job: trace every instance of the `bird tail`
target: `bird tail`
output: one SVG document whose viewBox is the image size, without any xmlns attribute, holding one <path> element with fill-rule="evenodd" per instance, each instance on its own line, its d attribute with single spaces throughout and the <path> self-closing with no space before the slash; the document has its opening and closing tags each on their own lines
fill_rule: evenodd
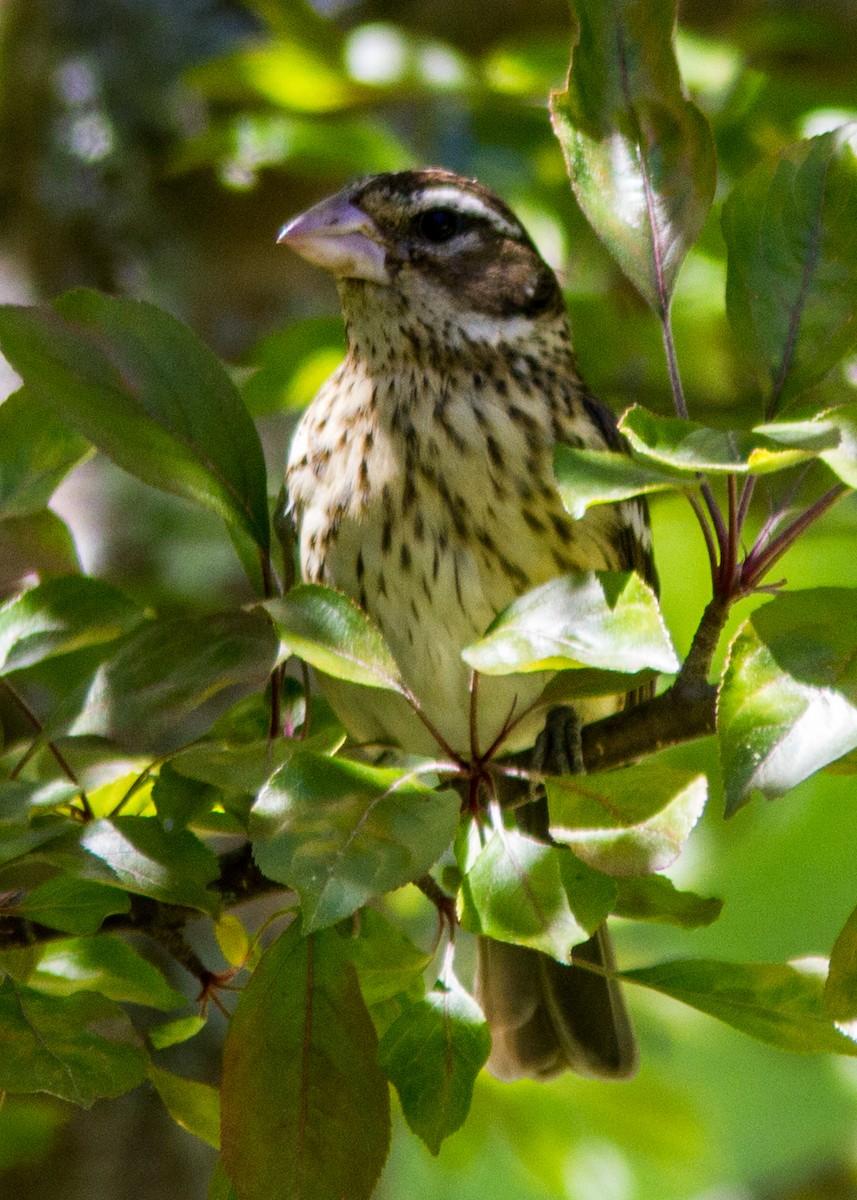
<svg viewBox="0 0 857 1200">
<path fill-rule="evenodd" d="M 546 1079 L 569 1069 L 594 1079 L 627 1079 L 635 1074 L 638 1064 L 636 1041 L 619 982 L 576 964 L 586 962 L 610 971 L 616 966 L 606 925 L 601 925 L 589 940 L 573 949 L 571 962 L 565 965 L 539 951 L 479 937 L 476 995 L 491 1028 L 492 1050 L 486 1067 L 496 1078 L 509 1081 L 525 1077 Z"/>
</svg>

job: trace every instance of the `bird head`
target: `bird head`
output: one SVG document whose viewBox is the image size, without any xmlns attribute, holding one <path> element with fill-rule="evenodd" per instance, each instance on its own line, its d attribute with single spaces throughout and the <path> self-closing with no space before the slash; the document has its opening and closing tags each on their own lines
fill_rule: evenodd
<svg viewBox="0 0 857 1200">
<path fill-rule="evenodd" d="M 346 318 L 370 303 L 378 310 L 409 316 L 438 333 L 443 322 L 446 344 L 458 334 L 473 342 L 505 340 L 516 333 L 527 336 L 535 319 L 565 315 L 562 295 L 554 272 L 543 260 L 520 221 L 503 201 L 479 182 L 436 168 L 377 175 L 358 181 L 286 223 L 277 240 L 338 278 Z"/>
</svg>

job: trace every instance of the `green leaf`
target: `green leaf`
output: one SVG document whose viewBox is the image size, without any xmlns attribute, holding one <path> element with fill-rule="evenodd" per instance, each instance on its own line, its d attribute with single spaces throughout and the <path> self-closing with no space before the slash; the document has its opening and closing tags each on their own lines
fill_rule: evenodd
<svg viewBox="0 0 857 1200">
<path fill-rule="evenodd" d="M 224 1051 L 221 1138 L 223 1163 L 230 1178 L 240 1183 L 241 1200 L 364 1200 L 370 1199 L 387 1155 L 390 1135 L 389 1089 L 377 1066 L 377 1038 L 341 937 L 331 931 L 302 938 L 296 922 L 267 950 L 242 994 L 232 1017 Z"/>
<path fill-rule="evenodd" d="M 674 52 L 675 0 L 651 0 L 643 5 L 634 0 L 573 0 L 577 27 L 566 91 L 551 94 L 551 121 L 563 150 L 574 193 L 586 217 L 634 285 L 659 314 L 665 314 L 682 260 L 703 226 L 712 201 L 716 173 L 714 149 L 708 124 L 700 112 L 684 95 Z"/>
<path fill-rule="evenodd" d="M 722 223 L 728 251 L 726 300 L 728 315 L 739 342 L 771 393 L 766 407 L 769 415 L 822 378 L 857 345 L 857 162 L 854 149 L 857 127 L 849 125 L 787 147 L 778 156 L 759 165 L 739 182 L 723 206 Z"/>
<path fill-rule="evenodd" d="M 96 933 L 107 916 L 130 911 L 130 902 L 127 896 L 119 890 L 102 884 L 60 875 L 43 883 L 26 894 L 25 898 L 14 906 L 14 912 L 29 920 L 64 932 L 83 935 Z"/>
<path fill-rule="evenodd" d="M 824 766 L 857 747 L 857 590 L 842 588 L 820 588 L 781 594 L 752 614 L 739 629 L 731 645 L 720 688 L 718 703 L 718 731 L 726 797 L 726 812 L 729 816 L 745 803 L 755 789 L 770 799 L 780 796 Z"/>
<path fill-rule="evenodd" d="M 826 1008 L 831 1017 L 838 1021 L 854 1021 L 857 1017 L 857 908 L 850 915 L 834 944 L 830 957 L 829 971 L 825 987 L 824 996 Z"/>
<path fill-rule="evenodd" d="M 630 919 L 672 924 L 685 928 L 697 928 L 710 925 L 719 917 L 724 903 L 720 899 L 700 896 L 695 893 L 677 890 L 671 880 L 663 876 L 654 874 L 642 876 L 617 879 L 617 898 L 612 910 L 616 915 Z"/>
<path fill-rule="evenodd" d="M 694 476 L 701 471 L 710 474 L 766 474 L 789 467 L 811 456 L 803 450 L 785 449 L 758 433 L 710 428 L 685 419 L 661 417 L 636 404 L 624 414 L 620 422 L 620 430 L 628 440 L 634 452 L 659 465 Z"/>
<path fill-rule="evenodd" d="M 37 948 L 35 964 L 25 980 L 29 986 L 51 995 L 68 996 L 83 990 L 96 992 L 114 1001 L 137 1004 L 168 1011 L 186 1004 L 185 997 L 169 985 L 160 971 L 119 936 L 101 934 L 94 937 L 59 939 Z"/>
<path fill-rule="evenodd" d="M 571 947 L 586 940 L 592 930 L 584 928 L 570 905 L 563 878 L 563 863 L 573 857 L 567 849 L 546 844 L 513 829 L 497 829 L 465 875 L 461 892 L 461 924 L 472 932 L 542 951 L 561 962 L 570 962 Z M 600 919 L 609 912 L 611 895 Z"/>
<path fill-rule="evenodd" d="M 350 938 L 346 944 L 347 953 L 356 968 L 362 994 L 366 1003 L 371 1008 L 401 994 L 418 1000 L 424 993 L 423 974 L 434 955 L 421 949 L 399 929 L 374 909 L 366 907 L 360 914 L 358 936 Z"/>
<path fill-rule="evenodd" d="M 86 646 L 113 640 L 142 621 L 144 614 L 135 604 L 110 585 L 86 576 L 73 576 L 51 580 L 27 591 L 0 607 L 0 675 L 24 668 L 52 656 L 71 652 Z"/>
<path fill-rule="evenodd" d="M 190 1015 L 150 1028 L 147 1035 L 154 1048 L 160 1050 L 185 1042 L 195 1036 L 207 1025 L 206 1017 L 195 1015 Z"/>
<path fill-rule="evenodd" d="M 415 773 L 387 768 L 376 768 L 343 759 L 301 752 L 275 774 L 260 793 L 251 813 L 250 831 L 257 865 L 267 877 L 294 888 L 301 896 L 305 929 L 311 932 L 350 915 L 370 899 L 420 877 L 435 863 L 453 839 L 461 800 L 454 791 L 438 792 L 420 783 Z"/>
<path fill-rule="evenodd" d="M 164 752 L 196 737 L 236 700 L 236 692 L 249 693 L 263 688 L 276 660 L 277 640 L 267 616 L 254 610 L 181 618 L 160 618 L 149 622 L 129 635 L 108 661 L 99 668 L 83 709 L 70 728 L 73 735 L 101 735 L 135 752 Z"/>
<path fill-rule="evenodd" d="M 844 482 L 850 487 L 857 488 L 857 404 L 852 403 L 822 412 L 807 420 L 771 423 L 757 427 L 757 432 L 796 451 L 816 455 Z"/>
<path fill-rule="evenodd" d="M 490 1054 L 491 1040 L 487 1022 L 475 1002 L 454 979 L 448 987 L 440 984 L 422 1000 L 408 1006 L 386 1031 L 379 1045 L 378 1059 L 381 1070 L 396 1087 L 408 1125 L 425 1143 L 432 1154 L 438 1154 L 443 1140 L 463 1125 L 469 1111 L 475 1079 Z"/>
<path fill-rule="evenodd" d="M 0 306 L 0 347 L 36 397 L 117 463 L 147 483 L 210 508 L 248 533 L 267 552 L 270 540 L 264 459 L 258 435 L 233 383 L 213 355 L 183 324 L 150 304 L 81 290 L 65 294 L 50 307 Z"/>
<path fill-rule="evenodd" d="M 116 1004 L 97 993 L 85 991 L 61 999 L 17 984 L 10 977 L 0 981 L 0 1042 L 4 1046 L 0 1061 L 0 1092 L 45 1092 L 87 1108 L 98 1098 L 120 1096 L 139 1084 L 146 1076 L 146 1054 L 128 1018 Z"/>
<path fill-rule="evenodd" d="M 738 964 L 704 960 L 679 960 L 650 967 L 621 972 L 622 978 L 668 995 L 714 1017 L 759 1040 L 796 1053 L 822 1052 L 857 1055 L 857 1044 L 836 1028 L 823 1002 L 824 970 L 819 971 L 817 962 Z"/>
<path fill-rule="evenodd" d="M 327 587 L 311 584 L 298 584 L 284 598 L 267 601 L 263 606 L 270 614 L 287 654 L 295 654 L 325 673 L 347 681 L 400 692 L 404 690 L 397 665 L 379 630 L 351 599 Z"/>
<path fill-rule="evenodd" d="M 72 432 L 26 389 L 21 389 L 3 401 L 0 410 L 0 519 L 25 516 L 43 509 L 58 485 L 69 470 L 89 452 L 89 445 L 85 440 Z"/>
<path fill-rule="evenodd" d="M 0 519 L 0 588 L 4 595 L 18 590 L 27 576 L 36 575 L 42 580 L 80 572 L 81 566 L 71 533 L 64 521 L 51 510 L 43 509 L 23 515 Z"/>
<path fill-rule="evenodd" d="M 180 1126 L 214 1148 L 219 1150 L 220 1132 L 220 1094 L 217 1088 L 210 1085 L 177 1076 L 149 1063 L 148 1077 L 174 1121 Z"/>
<path fill-rule="evenodd" d="M 217 877 L 219 868 L 216 856 L 188 830 L 166 832 L 158 821 L 142 816 L 120 816 L 112 820 L 102 819 L 94 821 L 42 850 L 42 857 L 78 878 L 106 884 L 168 903 L 212 912 L 216 910 L 220 899 L 205 887 Z"/>
<path fill-rule="evenodd" d="M 588 508 L 597 504 L 613 503 L 639 495 L 680 488 L 683 481 L 678 477 L 640 465 L 626 453 L 580 449 L 558 444 L 554 453 L 554 468 L 559 492 L 565 508 L 576 519 L 582 518 Z"/>
<path fill-rule="evenodd" d="M 573 667 L 581 665 L 631 673 L 647 669 L 671 673 L 680 667 L 663 621 L 654 592 L 638 575 L 628 572 L 577 572 L 560 576 L 518 598 L 494 620 L 481 640 L 466 647 L 461 654 L 471 667 L 486 674 L 503 674 Z"/>
<path fill-rule="evenodd" d="M 684 843 L 701 815 L 708 794 L 705 776 L 671 768 L 639 765 L 593 776 L 548 777 L 545 782 L 550 810 L 550 832 L 556 840 L 570 846 L 578 857 L 595 869 L 614 876 L 644 875 L 665 868 L 678 857 Z"/>
</svg>

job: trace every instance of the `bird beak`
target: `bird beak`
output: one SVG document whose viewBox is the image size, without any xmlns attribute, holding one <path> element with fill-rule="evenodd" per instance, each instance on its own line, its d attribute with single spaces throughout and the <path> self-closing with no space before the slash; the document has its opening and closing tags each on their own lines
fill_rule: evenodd
<svg viewBox="0 0 857 1200">
<path fill-rule="evenodd" d="M 325 269 L 337 277 L 367 280 L 384 284 L 389 283 L 390 278 L 385 266 L 385 252 L 378 230 L 370 218 L 350 201 L 346 193 L 340 193 L 323 201 L 289 221 L 278 234 L 277 242 L 288 246 L 308 261 Z"/>
</svg>

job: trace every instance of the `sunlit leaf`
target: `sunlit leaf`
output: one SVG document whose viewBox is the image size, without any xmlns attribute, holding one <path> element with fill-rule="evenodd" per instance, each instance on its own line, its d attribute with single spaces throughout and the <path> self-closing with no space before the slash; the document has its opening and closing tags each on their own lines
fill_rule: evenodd
<svg viewBox="0 0 857 1200">
<path fill-rule="evenodd" d="M 112 640 L 141 622 L 144 614 L 134 603 L 109 584 L 84 576 L 72 576 L 48 581 L 27 591 L 0 607 L 0 675 L 24 668 L 51 656 L 70 652 L 85 646 Z"/>
<path fill-rule="evenodd" d="M 252 810 L 250 829 L 256 862 L 267 877 L 297 889 L 302 900 L 306 930 L 322 928 L 354 912 L 368 900 L 420 877 L 433 865 L 453 839 L 461 801 L 454 791 L 438 792 L 420 782 L 414 772 L 372 767 L 347 760 L 302 752 L 296 755 L 265 784 Z"/>
<path fill-rule="evenodd" d="M 149 304 L 82 290 L 65 294 L 51 307 L 0 306 L 0 347 L 36 397 L 126 470 L 156 487 L 204 505 L 243 528 L 264 550 L 270 546 L 264 459 L 258 435 L 231 380 L 212 353 L 179 321 Z"/>
<path fill-rule="evenodd" d="M 578 857 L 590 866 L 609 875 L 624 876 L 640 875 L 663 869 L 676 859 L 702 812 L 707 798 L 706 776 L 666 767 L 639 765 L 634 767 L 590 776 L 548 777 L 545 783 L 550 809 L 550 832 L 555 839 L 570 846 Z"/>
<path fill-rule="evenodd" d="M 572 7 L 578 21 L 566 91 L 551 94 L 551 120 L 562 147 L 574 192 L 585 215 L 629 278 L 658 313 L 665 313 L 682 260 L 704 224 L 714 192 L 715 160 L 711 134 L 705 119 L 683 92 L 674 52 L 675 0 L 652 0 L 643 6 L 634 0 L 618 0 L 608 5 L 599 0 L 574 0 Z"/>
<path fill-rule="evenodd" d="M 287 653 L 294 653 L 325 673 L 350 682 L 397 691 L 403 690 L 398 667 L 381 633 L 355 603 L 341 593 L 320 585 L 298 584 L 283 598 L 266 602 L 263 607 L 270 613 Z"/>
<path fill-rule="evenodd" d="M 487 1022 L 475 1002 L 454 979 L 448 986 L 439 985 L 421 1000 L 409 1005 L 402 1014 L 386 1031 L 379 1045 L 378 1060 L 380 1068 L 396 1087 L 408 1125 L 422 1139 L 433 1154 L 437 1154 L 444 1139 L 462 1125 L 469 1110 L 475 1079 L 490 1054 L 491 1040 Z"/>
<path fill-rule="evenodd" d="M 823 1052 L 857 1056 L 857 1043 L 838 1030 L 825 1008 L 823 996 L 825 972 L 812 962 L 739 964 L 704 960 L 679 960 L 650 967 L 622 972 L 622 978 L 661 992 L 712 1016 L 761 1041 L 797 1053 Z"/>
<path fill-rule="evenodd" d="M 494 674 L 572 667 L 582 665 L 631 673 L 647 669 L 670 673 L 678 670 L 679 665 L 652 589 L 634 572 L 581 572 L 565 574 L 536 588 L 513 602 L 494 620 L 481 640 L 468 646 L 461 652 L 466 662 L 481 673 Z"/>
<path fill-rule="evenodd" d="M 177 1076 L 149 1063 L 148 1077 L 174 1121 L 180 1126 L 214 1148 L 219 1149 L 220 1131 L 220 1094 L 217 1088 L 207 1084 Z"/>
<path fill-rule="evenodd" d="M 857 590 L 842 588 L 820 588 L 781 594 L 757 611 L 739 628 L 730 648 L 718 698 L 718 729 L 728 816 L 745 803 L 755 789 L 770 798 L 778 797 L 829 763 L 857 747 Z"/>
<path fill-rule="evenodd" d="M 778 422 L 759 426 L 757 430 L 773 441 L 793 449 L 798 452 L 803 451 L 817 455 L 848 487 L 857 488 L 857 404 L 852 403 L 822 412 L 810 419 Z"/>
<path fill-rule="evenodd" d="M 211 912 L 217 908 L 218 898 L 205 887 L 218 876 L 217 857 L 197 838 L 186 829 L 169 833 L 157 821 L 141 816 L 121 816 L 111 820 L 100 818 L 41 851 L 47 859 L 76 877 L 102 883 L 169 903 Z"/>
<path fill-rule="evenodd" d="M 164 1049 L 188 1040 L 205 1028 L 207 1022 L 205 1016 L 191 1015 L 149 1028 L 147 1036 L 155 1049 Z"/>
<path fill-rule="evenodd" d="M 502 829 L 495 832 L 468 871 L 462 884 L 460 920 L 466 929 L 504 941 L 540 950 L 562 962 L 569 962 L 571 947 L 584 941 L 610 910 L 612 891 L 608 889 L 602 911 L 591 928 L 585 928 L 572 907 L 565 884 L 564 867 L 573 870 L 574 858 L 565 847 L 552 846 L 513 829 Z M 590 871 L 595 880 L 602 878 Z"/>
<path fill-rule="evenodd" d="M 112 1000 L 143 1005 L 167 1011 L 185 1005 L 185 997 L 169 985 L 161 972 L 127 942 L 115 935 L 101 934 L 95 937 L 59 939 L 38 947 L 36 965 L 26 980 L 29 985 L 51 995 L 68 996 L 83 990 L 97 992 Z"/>
<path fill-rule="evenodd" d="M 331 931 L 302 938 L 295 924 L 267 950 L 242 994 L 231 1020 L 224 1051 L 221 1136 L 223 1161 L 229 1176 L 240 1183 L 241 1200 L 342 1200 L 369 1200 L 386 1158 L 390 1135 L 389 1092 L 377 1064 L 377 1038 L 340 936 Z"/>
<path fill-rule="evenodd" d="M 0 981 L 0 1039 L 4 1048 L 0 1060 L 0 1090 L 15 1092 L 45 1092 L 87 1108 L 98 1098 L 120 1096 L 139 1084 L 146 1075 L 146 1055 L 129 1019 L 116 1004 L 95 992 L 83 991 L 71 996 L 60 998 L 18 985 L 9 978 Z"/>
<path fill-rule="evenodd" d="M 688 420 L 659 416 L 636 404 L 624 414 L 619 427 L 636 453 L 659 465 L 694 475 L 699 472 L 710 474 L 760 474 L 785 469 L 813 455 L 805 450 L 785 449 L 758 433 L 710 428 Z"/>
<path fill-rule="evenodd" d="M 727 309 L 735 334 L 765 384 L 768 395 L 765 411 L 769 414 L 818 381 L 857 344 L 857 162 L 854 149 L 857 127 L 850 125 L 789 146 L 776 157 L 759 165 L 739 182 L 723 206 L 722 224 L 728 250 Z"/>
<path fill-rule="evenodd" d="M 611 451 L 599 451 L 574 448 L 561 444 L 554 451 L 554 467 L 559 491 L 565 508 L 576 519 L 580 519 L 589 507 L 599 504 L 612 503 L 638 495 L 680 488 L 683 481 L 675 476 L 640 465 L 627 454 Z"/>
</svg>

